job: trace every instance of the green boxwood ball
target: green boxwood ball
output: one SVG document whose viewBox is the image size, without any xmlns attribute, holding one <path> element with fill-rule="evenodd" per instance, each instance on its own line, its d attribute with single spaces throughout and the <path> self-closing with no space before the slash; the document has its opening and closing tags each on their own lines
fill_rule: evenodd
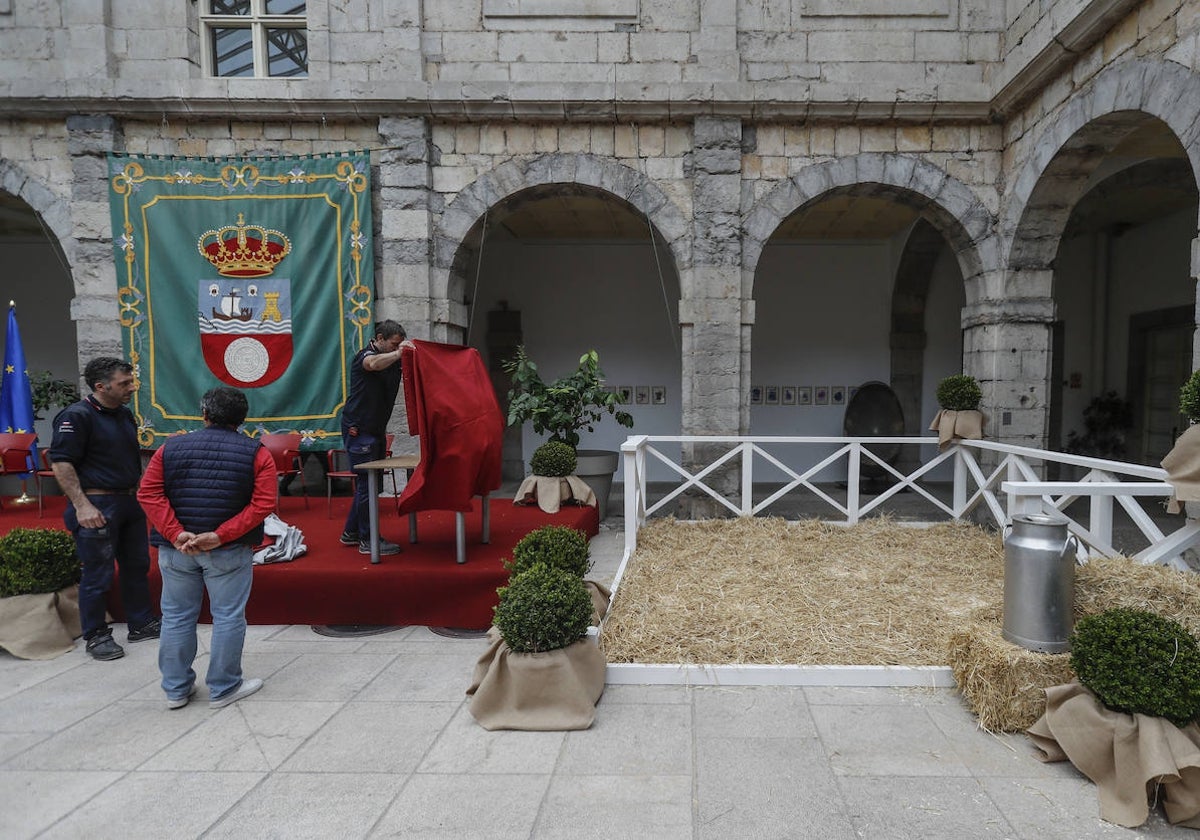
<svg viewBox="0 0 1200 840">
<path fill-rule="evenodd" d="M 1200 421 L 1200 370 L 1192 373 L 1180 390 L 1180 412 L 1193 421 Z"/>
<path fill-rule="evenodd" d="M 592 600 L 580 577 L 566 571 L 538 564 L 512 577 L 509 586 L 499 589 L 499 602 L 495 609 L 493 622 L 510 649 L 517 653 L 536 653 L 567 647 L 585 636 L 593 613 Z"/>
<path fill-rule="evenodd" d="M 531 470 L 534 475 L 549 477 L 559 477 L 571 475 L 575 472 L 577 464 L 577 457 L 575 449 L 566 443 L 555 441 L 548 441 L 537 448 L 531 458 Z"/>
<path fill-rule="evenodd" d="M 532 531 L 519 540 L 513 548 L 513 558 L 508 565 L 513 574 L 519 574 L 538 563 L 567 571 L 581 579 L 590 569 L 588 540 L 585 534 L 571 527 L 558 525 L 547 525 Z"/>
<path fill-rule="evenodd" d="M 69 532 L 53 529 L 14 528 L 0 539 L 0 597 L 55 592 L 79 582 L 81 570 L 74 540 Z"/>
<path fill-rule="evenodd" d="M 938 385 L 936 391 L 936 398 L 939 404 L 943 409 L 955 411 L 977 410 L 982 399 L 982 391 L 977 381 L 972 376 L 964 374 L 947 376 Z"/>
<path fill-rule="evenodd" d="M 1116 608 L 1080 619 L 1072 635 L 1070 663 L 1080 681 L 1107 707 L 1115 711 L 1164 717 L 1180 727 L 1191 723 L 1200 713 L 1200 649 L 1195 638 L 1178 622 L 1143 610 Z"/>
</svg>

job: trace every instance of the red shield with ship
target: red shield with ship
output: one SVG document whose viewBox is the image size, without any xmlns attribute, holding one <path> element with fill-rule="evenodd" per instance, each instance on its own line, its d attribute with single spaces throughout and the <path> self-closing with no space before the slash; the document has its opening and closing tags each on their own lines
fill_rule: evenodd
<svg viewBox="0 0 1200 840">
<path fill-rule="evenodd" d="M 290 240 L 281 232 L 246 223 L 239 212 L 237 223 L 203 234 L 197 244 L 200 254 L 216 268 L 222 278 L 215 280 L 200 280 L 198 286 L 198 310 L 201 347 L 207 366 L 222 382 L 238 388 L 262 387 L 276 381 L 289 366 L 293 356 L 290 283 L 288 279 L 268 276 L 290 251 Z"/>
</svg>

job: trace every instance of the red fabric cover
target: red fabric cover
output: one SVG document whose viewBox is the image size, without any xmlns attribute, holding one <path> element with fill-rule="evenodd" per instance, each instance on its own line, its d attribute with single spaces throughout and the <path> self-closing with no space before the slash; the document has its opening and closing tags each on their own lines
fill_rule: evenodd
<svg viewBox="0 0 1200 840">
<path fill-rule="evenodd" d="M 399 499 L 399 511 L 403 513 L 425 510 L 470 511 L 472 497 L 493 491 L 501 485 L 502 441 L 504 422 L 490 378 L 477 350 L 467 347 L 417 340 L 415 351 L 405 348 L 402 354 L 403 382 L 410 433 L 420 437 L 421 458 Z"/>
</svg>

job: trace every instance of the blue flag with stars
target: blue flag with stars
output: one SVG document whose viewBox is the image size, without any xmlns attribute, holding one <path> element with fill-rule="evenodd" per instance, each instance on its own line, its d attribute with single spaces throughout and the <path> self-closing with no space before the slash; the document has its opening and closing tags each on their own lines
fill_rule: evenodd
<svg viewBox="0 0 1200 840">
<path fill-rule="evenodd" d="M 8 315 L 3 374 L 0 380 L 0 431 L 21 433 L 34 432 L 34 412 L 32 398 L 32 391 L 14 307 L 11 303 Z M 36 448 L 32 453 L 36 464 Z"/>
</svg>

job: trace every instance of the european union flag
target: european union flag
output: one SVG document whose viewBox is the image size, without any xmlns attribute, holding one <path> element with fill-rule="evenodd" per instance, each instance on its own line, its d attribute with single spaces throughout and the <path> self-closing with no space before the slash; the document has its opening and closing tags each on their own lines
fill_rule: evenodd
<svg viewBox="0 0 1200 840">
<path fill-rule="evenodd" d="M 0 431 L 13 433 L 34 432 L 34 414 L 31 385 L 26 366 L 25 358 L 15 312 L 15 304 L 10 302 L 5 349 L 3 374 L 0 380 Z M 37 464 L 36 447 L 31 451 Z"/>
</svg>

